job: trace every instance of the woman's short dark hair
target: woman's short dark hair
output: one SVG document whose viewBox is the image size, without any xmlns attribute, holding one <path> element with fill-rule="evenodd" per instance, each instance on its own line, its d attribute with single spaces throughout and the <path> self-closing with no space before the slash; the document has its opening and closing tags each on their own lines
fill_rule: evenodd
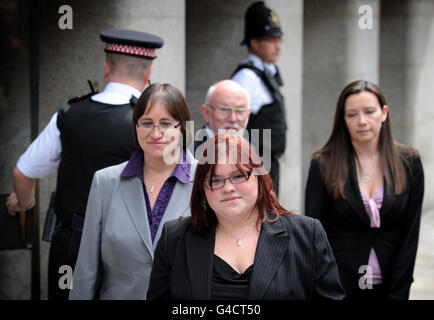
<svg viewBox="0 0 434 320">
<path fill-rule="evenodd" d="M 223 152 L 226 153 L 226 159 L 230 160 L 228 163 L 234 164 L 243 173 L 246 168 L 258 177 L 258 197 L 255 206 L 258 210 L 258 224 L 264 221 L 267 217 L 267 212 L 274 214 L 276 220 L 280 214 L 291 214 L 291 212 L 283 208 L 278 201 L 276 194 L 272 190 L 272 181 L 268 173 L 263 166 L 259 158 L 247 141 L 240 136 L 227 134 L 225 135 L 219 135 L 206 141 L 202 154 L 199 158 L 196 170 L 190 203 L 193 229 L 198 233 L 204 235 L 210 230 L 211 225 L 215 225 L 217 221 L 215 213 L 209 205 L 206 198 L 204 189 L 207 179 L 212 179 L 216 169 L 216 166 L 221 158 Z"/>
<path fill-rule="evenodd" d="M 154 83 L 146 88 L 141 95 L 135 105 L 133 113 L 134 136 L 138 144 L 136 125 L 138 121 L 144 114 L 149 112 L 157 101 L 164 105 L 168 113 L 177 121 L 181 122 L 181 132 L 183 136 L 183 149 L 186 150 L 186 141 L 192 141 L 189 139 L 187 140 L 186 121 L 191 120 L 190 112 L 185 99 L 180 90 L 171 85 L 166 83 L 164 84 Z"/>
</svg>

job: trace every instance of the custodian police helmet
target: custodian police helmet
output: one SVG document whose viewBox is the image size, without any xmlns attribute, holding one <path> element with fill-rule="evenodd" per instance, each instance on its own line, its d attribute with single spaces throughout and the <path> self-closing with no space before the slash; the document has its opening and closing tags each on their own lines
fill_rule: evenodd
<svg viewBox="0 0 434 320">
<path fill-rule="evenodd" d="M 255 38 L 259 38 L 265 36 L 279 37 L 283 35 L 283 33 L 280 27 L 280 23 L 278 18 L 275 12 L 269 8 L 265 6 L 264 1 L 259 1 L 250 5 L 246 12 L 245 17 L 245 34 L 244 39 L 241 44 L 249 45 L 249 40 Z"/>
</svg>

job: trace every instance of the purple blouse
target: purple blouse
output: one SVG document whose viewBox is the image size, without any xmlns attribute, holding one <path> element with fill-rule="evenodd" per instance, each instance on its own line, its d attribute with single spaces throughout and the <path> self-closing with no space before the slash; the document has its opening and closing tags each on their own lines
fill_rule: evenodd
<svg viewBox="0 0 434 320">
<path fill-rule="evenodd" d="M 384 193 L 384 189 L 382 186 L 373 196 L 373 198 L 370 198 L 361 191 L 361 195 L 363 203 L 367 213 L 370 218 L 370 224 L 371 228 L 380 228 L 380 216 L 379 211 L 382 205 L 383 197 Z M 368 263 L 372 270 L 372 284 L 378 284 L 382 283 L 382 278 L 381 269 L 374 248 L 371 248 Z"/>
<path fill-rule="evenodd" d="M 183 161 L 176 165 L 172 173 L 162 186 L 152 210 L 151 209 L 149 198 L 146 190 L 143 173 L 144 159 L 144 154 L 142 150 L 138 148 L 131 156 L 126 166 L 121 174 L 121 178 L 127 178 L 137 176 L 142 182 L 142 184 L 147 211 L 150 229 L 152 242 L 154 242 L 155 236 L 174 189 L 177 181 L 179 181 L 184 184 L 188 184 L 190 181 L 190 176 L 191 164 L 186 163 L 186 155 L 183 151 Z"/>
</svg>

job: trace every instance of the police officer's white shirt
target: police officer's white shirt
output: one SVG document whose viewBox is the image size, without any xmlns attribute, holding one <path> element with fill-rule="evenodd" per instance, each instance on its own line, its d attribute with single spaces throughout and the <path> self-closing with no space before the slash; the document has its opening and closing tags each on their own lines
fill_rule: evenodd
<svg viewBox="0 0 434 320">
<path fill-rule="evenodd" d="M 245 68 L 238 71 L 231 79 L 235 81 L 245 88 L 249 95 L 250 100 L 249 100 L 252 111 L 253 114 L 257 114 L 263 105 L 269 104 L 273 102 L 273 99 L 270 93 L 265 84 L 262 80 L 255 72 L 247 68 Z M 263 71 L 267 69 L 273 77 L 277 71 L 275 64 L 268 64 L 266 63 L 256 55 L 250 53 L 246 59 L 241 63 L 245 64 L 252 60 L 253 65 L 260 70 Z"/>
<path fill-rule="evenodd" d="M 20 157 L 17 163 L 17 168 L 26 176 L 34 179 L 43 177 L 57 170 L 60 162 L 62 149 L 60 137 L 60 132 L 57 126 L 57 111 L 52 117 L 47 125 L 38 136 Z M 102 92 L 94 95 L 90 98 L 94 101 L 111 105 L 121 105 L 129 103 L 132 95 L 139 99 L 141 92 L 135 88 L 124 84 L 113 82 L 109 82 Z"/>
<path fill-rule="evenodd" d="M 94 101 L 106 104 L 115 105 L 119 105 L 126 104 L 130 103 L 130 99 L 133 94 L 136 98 L 140 98 L 141 92 L 135 88 L 121 83 L 113 82 L 109 82 L 106 86 L 103 92 L 94 95 L 90 98 Z"/>
</svg>

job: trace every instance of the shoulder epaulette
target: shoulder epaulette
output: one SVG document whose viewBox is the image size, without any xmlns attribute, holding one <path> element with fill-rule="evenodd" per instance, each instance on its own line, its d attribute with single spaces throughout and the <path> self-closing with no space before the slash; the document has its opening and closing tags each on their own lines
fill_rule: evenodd
<svg viewBox="0 0 434 320">
<path fill-rule="evenodd" d="M 68 99 L 68 104 L 76 103 L 82 100 L 86 99 L 95 94 L 99 92 L 97 91 L 95 92 L 91 92 L 85 95 L 79 96 L 72 98 L 69 100 Z"/>
<path fill-rule="evenodd" d="M 261 71 L 257 68 L 254 65 L 252 61 L 249 61 L 246 63 L 238 65 L 234 72 L 232 73 L 231 78 L 239 71 L 246 68 L 251 70 L 255 72 L 258 76 L 261 76 Z"/>
</svg>

